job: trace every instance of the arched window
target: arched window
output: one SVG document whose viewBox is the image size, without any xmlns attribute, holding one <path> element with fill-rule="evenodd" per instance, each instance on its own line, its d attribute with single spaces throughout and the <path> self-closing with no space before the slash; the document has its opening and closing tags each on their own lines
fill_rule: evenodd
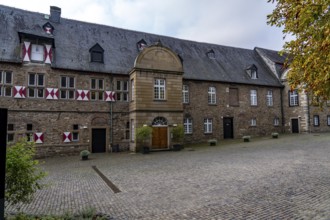
<svg viewBox="0 0 330 220">
<path fill-rule="evenodd" d="M 157 117 L 153 120 L 152 125 L 167 125 L 167 121 L 166 118 L 162 117 Z"/>
</svg>

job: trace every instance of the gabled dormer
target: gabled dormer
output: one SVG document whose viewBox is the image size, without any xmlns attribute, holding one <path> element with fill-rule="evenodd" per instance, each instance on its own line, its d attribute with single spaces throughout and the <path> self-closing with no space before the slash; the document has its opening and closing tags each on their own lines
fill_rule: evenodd
<svg viewBox="0 0 330 220">
<path fill-rule="evenodd" d="M 48 21 L 47 23 L 46 23 L 42 26 L 44 31 L 45 31 L 45 33 L 49 34 L 53 34 L 54 28 Z"/>
<path fill-rule="evenodd" d="M 89 51 L 90 53 L 90 61 L 93 62 L 100 63 L 104 63 L 104 49 L 97 43 L 92 47 L 91 47 Z"/>
<path fill-rule="evenodd" d="M 22 53 L 22 61 L 26 63 L 40 63 L 51 64 L 53 59 L 53 50 L 55 47 L 54 38 L 51 36 L 47 37 L 43 36 L 39 36 L 32 33 L 22 32 L 18 32 L 20 40 L 20 42 L 22 46 L 21 55 Z"/>
<path fill-rule="evenodd" d="M 207 57 L 210 59 L 215 59 L 215 53 L 213 49 L 212 49 L 207 52 L 206 53 Z"/>
<path fill-rule="evenodd" d="M 258 78 L 257 67 L 253 64 L 251 65 L 246 68 L 246 72 L 249 76 L 251 79 L 256 79 Z"/>
<path fill-rule="evenodd" d="M 142 51 L 146 46 L 147 48 L 147 44 L 145 40 L 143 39 L 141 39 L 141 40 L 137 42 L 137 47 L 138 51 Z"/>
</svg>

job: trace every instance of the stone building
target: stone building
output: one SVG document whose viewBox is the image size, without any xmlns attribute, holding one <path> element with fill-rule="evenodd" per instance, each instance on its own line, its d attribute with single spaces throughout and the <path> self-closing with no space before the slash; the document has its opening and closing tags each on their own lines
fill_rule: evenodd
<svg viewBox="0 0 330 220">
<path fill-rule="evenodd" d="M 273 132 L 307 132 L 330 131 L 330 115 L 328 105 L 321 111 L 309 104 L 308 95 L 297 94 L 288 89 L 285 79 L 286 70 L 283 69 L 284 58 L 278 55 L 276 51 L 259 48 L 251 50 L 191 41 L 66 19 L 61 17 L 61 8 L 50 6 L 50 14 L 36 13 L 0 5 L 0 108 L 8 108 L 8 141 L 13 143 L 25 135 L 31 141 L 36 141 L 39 156 L 66 155 L 78 152 L 83 149 L 88 149 L 93 152 L 105 152 L 117 150 L 136 150 L 137 145 L 135 135 L 136 129 L 144 125 L 151 126 L 153 131 L 149 146 L 153 149 L 168 149 L 172 147 L 172 128 L 184 124 L 185 135 L 184 143 L 204 142 L 210 139 L 240 138 L 245 135 L 258 136 L 269 135 Z"/>
</svg>

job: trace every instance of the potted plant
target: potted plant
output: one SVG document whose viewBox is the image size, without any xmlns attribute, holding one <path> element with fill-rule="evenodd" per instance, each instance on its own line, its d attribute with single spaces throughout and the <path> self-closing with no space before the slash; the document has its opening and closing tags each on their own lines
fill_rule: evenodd
<svg viewBox="0 0 330 220">
<path fill-rule="evenodd" d="M 183 125 L 179 125 L 177 126 L 172 128 L 172 137 L 173 149 L 174 151 L 178 151 L 182 149 L 183 149 L 183 143 L 184 133 L 184 129 Z"/>
<path fill-rule="evenodd" d="M 152 132 L 152 128 L 146 125 L 142 125 L 144 126 L 137 128 L 136 133 L 136 139 L 138 143 L 139 143 L 143 154 L 148 154 L 150 150 L 150 147 L 148 145 Z"/>
<path fill-rule="evenodd" d="M 90 152 L 88 150 L 84 150 L 80 152 L 80 157 L 81 155 L 82 160 L 88 160 L 88 155 L 90 155 Z"/>
</svg>

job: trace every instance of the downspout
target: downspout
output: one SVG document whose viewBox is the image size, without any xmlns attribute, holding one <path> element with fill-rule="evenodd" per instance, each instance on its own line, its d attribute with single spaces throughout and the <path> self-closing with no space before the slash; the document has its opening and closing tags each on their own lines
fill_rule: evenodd
<svg viewBox="0 0 330 220">
<path fill-rule="evenodd" d="M 112 150 L 113 144 L 113 101 L 110 101 L 110 146 Z M 110 84 L 110 91 L 113 91 L 113 79 L 111 75 Z"/>
<path fill-rule="evenodd" d="M 280 97 L 281 109 L 281 113 L 282 129 L 282 133 L 285 133 L 285 122 L 284 109 L 283 98 L 283 94 L 285 87 L 283 87 L 281 88 Z"/>
<path fill-rule="evenodd" d="M 307 125 L 308 127 L 307 132 L 311 133 L 311 129 L 310 116 L 310 106 L 309 102 L 310 104 L 309 100 L 309 96 L 310 95 L 306 94 L 307 98 Z"/>
</svg>

